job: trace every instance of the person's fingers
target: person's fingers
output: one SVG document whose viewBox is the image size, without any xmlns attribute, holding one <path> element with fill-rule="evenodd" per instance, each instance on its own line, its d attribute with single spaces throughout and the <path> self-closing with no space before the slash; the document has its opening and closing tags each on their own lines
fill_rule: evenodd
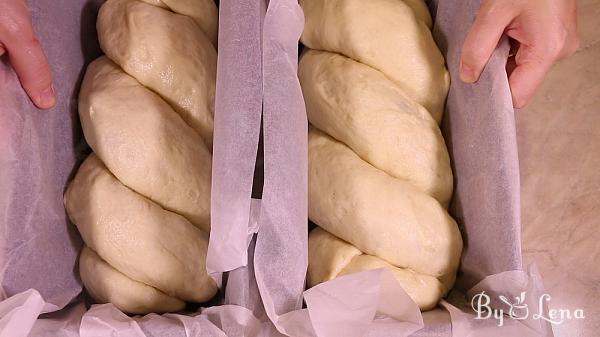
<svg viewBox="0 0 600 337">
<path fill-rule="evenodd" d="M 2 43 L 0 43 L 0 56 L 4 55 L 4 54 L 6 51 Z"/>
<path fill-rule="evenodd" d="M 505 68 L 509 79 L 513 72 L 516 68 L 517 67 L 516 62 L 514 57 L 510 57 L 507 59 L 507 63 Z"/>
<path fill-rule="evenodd" d="M 3 30 L 7 30 L 2 35 L 2 43 L 12 65 L 20 81 L 22 86 L 36 106 L 43 109 L 50 108 L 55 105 L 56 101 L 55 95 L 52 83 L 52 77 L 50 67 L 47 59 L 33 31 L 30 20 L 14 20 Z"/>
<path fill-rule="evenodd" d="M 580 45 L 580 39 L 577 30 L 573 31 L 568 32 L 567 38 L 566 38 L 564 47 L 559 55 L 558 59 L 561 60 L 568 57 L 572 55 L 576 52 Z"/>
<path fill-rule="evenodd" d="M 510 76 L 516 67 L 516 55 L 518 51 L 520 45 L 518 41 L 514 39 L 510 38 L 512 39 L 509 39 L 510 45 L 510 49 L 509 54 L 507 59 L 506 70 L 508 77 L 510 77 Z"/>
<path fill-rule="evenodd" d="M 459 71 L 461 80 L 468 83 L 472 83 L 478 80 L 485 66 L 496 47 L 505 29 L 510 23 L 515 15 L 510 6 L 507 6 L 504 1 L 484 1 L 478 14 L 464 42 L 462 51 Z"/>
<path fill-rule="evenodd" d="M 568 25 L 565 29 L 567 31 L 566 38 L 564 42 L 564 46 L 560 54 L 558 59 L 566 58 L 572 55 L 576 52 L 580 45 L 580 38 L 577 26 L 577 8 L 576 3 L 574 0 L 570 5 L 570 6 L 564 11 L 568 13 L 569 21 L 573 23 L 572 25 Z"/>
<path fill-rule="evenodd" d="M 543 80 L 545 75 L 552 65 L 554 61 L 554 57 L 550 57 L 544 58 L 535 56 L 535 52 L 531 50 L 531 47 L 521 45 L 515 59 L 515 66 L 510 74 L 509 81 L 514 108 L 521 108 L 525 106 L 533 96 L 536 90 Z"/>
<path fill-rule="evenodd" d="M 50 67 L 38 41 L 34 37 L 28 40 L 23 40 L 11 45 L 7 45 L 7 49 L 10 61 L 18 76 L 23 87 L 36 106 L 43 109 L 47 109 L 53 107 L 56 102 Z"/>
</svg>

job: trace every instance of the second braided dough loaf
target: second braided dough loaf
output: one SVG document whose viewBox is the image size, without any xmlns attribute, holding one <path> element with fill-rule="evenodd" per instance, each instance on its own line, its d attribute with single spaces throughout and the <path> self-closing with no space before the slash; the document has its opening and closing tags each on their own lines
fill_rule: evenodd
<svg viewBox="0 0 600 337">
<path fill-rule="evenodd" d="M 307 48 L 300 59 L 299 74 L 311 127 L 309 131 L 309 218 L 320 227 L 310 233 L 308 282 L 310 286 L 350 273 L 377 268 L 388 268 L 415 302 L 424 310 L 432 309 L 453 285 L 462 249 L 462 240 L 457 225 L 445 210 L 452 195 L 453 179 L 447 150 L 438 125 L 441 120 L 449 82 L 444 60 L 431 35 L 431 16 L 422 0 L 300 0 L 306 19 L 302 42 Z"/>
</svg>

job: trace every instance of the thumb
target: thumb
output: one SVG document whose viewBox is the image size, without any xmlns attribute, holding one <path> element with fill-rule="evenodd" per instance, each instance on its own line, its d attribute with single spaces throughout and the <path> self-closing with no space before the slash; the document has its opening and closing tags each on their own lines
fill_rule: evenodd
<svg viewBox="0 0 600 337">
<path fill-rule="evenodd" d="M 514 17 L 513 11 L 501 1 L 489 1 L 481 3 L 483 4 L 464 42 L 462 51 L 459 71 L 461 80 L 468 83 L 476 82 L 479 78 L 492 53 L 495 49 L 505 29 L 510 23 Z"/>
<path fill-rule="evenodd" d="M 509 81 L 513 102 L 514 108 L 522 108 L 527 104 L 534 94 L 536 90 L 543 80 L 545 75 L 552 66 L 554 59 L 546 57 L 539 57 L 531 56 L 536 54 L 532 47 L 525 45 L 521 45 L 516 56 L 516 66 L 509 77 Z"/>
</svg>

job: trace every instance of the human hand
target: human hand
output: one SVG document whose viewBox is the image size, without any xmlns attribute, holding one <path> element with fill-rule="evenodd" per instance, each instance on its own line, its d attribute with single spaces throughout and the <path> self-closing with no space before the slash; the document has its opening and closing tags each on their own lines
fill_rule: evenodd
<svg viewBox="0 0 600 337">
<path fill-rule="evenodd" d="M 510 37 L 516 54 L 508 60 L 507 69 L 514 108 L 524 107 L 529 101 L 542 81 L 545 75 L 554 63 L 563 58 L 572 55 L 579 46 L 579 37 L 577 31 L 576 0 L 482 0 L 480 10 L 470 31 L 467 36 L 463 46 L 460 67 L 460 76 L 463 81 L 469 83 L 476 82 L 503 34 Z"/>
<path fill-rule="evenodd" d="M 11 64 L 15 70 L 23 88 L 36 106 L 43 109 L 47 109 L 52 107 L 56 104 L 56 99 L 52 82 L 52 77 L 48 61 L 34 33 L 26 0 L 0 0 L 0 56 L 7 53 Z"/>
</svg>

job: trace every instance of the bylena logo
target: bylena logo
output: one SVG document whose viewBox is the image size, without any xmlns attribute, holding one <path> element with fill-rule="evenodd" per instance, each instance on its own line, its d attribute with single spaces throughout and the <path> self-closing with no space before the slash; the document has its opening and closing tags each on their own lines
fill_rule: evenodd
<svg viewBox="0 0 600 337">
<path fill-rule="evenodd" d="M 537 308 L 530 308 L 526 302 L 526 292 L 522 292 L 512 300 L 502 295 L 497 297 L 509 307 L 508 313 L 501 309 L 492 309 L 490 305 L 491 297 L 483 291 L 474 296 L 471 301 L 471 306 L 477 315 L 475 319 L 496 319 L 498 326 L 503 326 L 505 316 L 514 320 L 525 320 L 529 318 L 536 320 L 544 320 L 553 324 L 561 324 L 567 320 L 577 319 L 576 320 L 585 318 L 583 309 L 577 309 L 573 311 L 566 309 L 549 309 L 547 313 L 544 312 L 545 304 L 551 300 L 550 294 L 542 294 L 539 298 Z"/>
</svg>

